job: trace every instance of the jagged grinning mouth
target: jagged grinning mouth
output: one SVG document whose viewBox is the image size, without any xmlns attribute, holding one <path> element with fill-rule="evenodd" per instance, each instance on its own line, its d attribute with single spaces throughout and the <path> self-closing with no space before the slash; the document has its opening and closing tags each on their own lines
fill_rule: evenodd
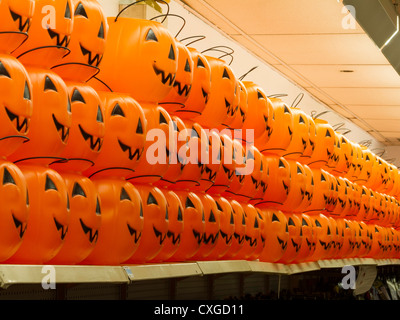
<svg viewBox="0 0 400 320">
<path fill-rule="evenodd" d="M 176 74 L 168 73 L 167 76 L 166 76 L 164 71 L 157 68 L 155 64 L 153 64 L 153 70 L 155 71 L 156 75 L 161 75 L 161 81 L 164 85 L 167 84 L 168 86 L 172 86 L 175 81 L 175 78 Z"/>
<path fill-rule="evenodd" d="M 89 241 L 90 243 L 97 242 L 98 236 L 98 230 L 95 230 L 97 231 L 93 233 L 93 229 L 89 227 L 80 219 L 80 221 L 82 229 L 85 234 L 89 234 Z"/>
<path fill-rule="evenodd" d="M 228 246 L 231 243 L 233 235 L 228 236 L 228 235 L 221 230 L 220 229 L 220 233 L 223 239 L 225 239 L 225 242 Z"/>
<path fill-rule="evenodd" d="M 292 244 L 295 249 L 295 252 L 298 252 L 300 249 L 301 245 L 296 243 L 292 238 L 291 240 Z"/>
<path fill-rule="evenodd" d="M 12 214 L 12 217 L 15 225 L 18 230 L 19 228 L 19 235 L 20 239 L 22 239 L 26 230 L 27 225 L 24 226 L 22 222 L 13 215 L 15 214 Z"/>
<path fill-rule="evenodd" d="M 15 126 L 18 132 L 24 134 L 28 131 L 29 123 L 29 122 L 28 118 L 22 117 L 21 118 L 19 117 L 8 109 L 9 108 L 5 107 L 6 112 L 11 122 L 15 122 Z M 19 120 L 23 119 L 23 121 L 22 122 Z"/>
<path fill-rule="evenodd" d="M 27 33 L 29 31 L 31 19 L 27 17 L 24 23 L 23 20 L 22 16 L 14 12 L 10 9 L 10 11 L 13 21 L 17 21 L 18 20 L 19 27 L 18 28 L 20 32 L 25 32 Z"/>
<path fill-rule="evenodd" d="M 180 96 L 184 95 L 186 98 L 189 94 L 191 90 L 192 86 L 193 85 L 187 85 L 187 84 L 182 87 L 181 83 L 179 81 L 175 81 L 173 85 L 173 86 L 177 88 L 177 91 Z"/>
<path fill-rule="evenodd" d="M 176 234 L 171 231 L 168 231 L 167 233 L 167 237 L 171 239 L 172 239 L 172 244 L 175 245 L 180 243 L 181 238 L 181 234 L 174 235 Z"/>
<path fill-rule="evenodd" d="M 124 144 L 119 140 L 118 141 L 120 146 L 123 152 L 124 152 L 128 151 L 129 155 L 129 159 L 132 160 L 136 157 L 137 160 L 139 160 L 142 154 L 143 149 L 136 149 L 134 153 L 132 153 L 132 149 L 131 147 Z"/>
<path fill-rule="evenodd" d="M 67 128 L 59 122 L 58 121 L 55 116 L 56 115 L 52 114 L 53 121 L 57 130 L 60 134 L 61 139 L 65 144 L 67 140 L 69 135 L 69 128 Z"/>
<path fill-rule="evenodd" d="M 257 239 L 255 239 L 257 238 L 253 239 L 250 237 L 246 235 L 245 238 L 245 240 L 249 242 L 250 247 L 256 246 L 257 244 Z"/>
<path fill-rule="evenodd" d="M 48 28 L 48 33 L 51 39 L 57 38 L 56 39 L 57 46 L 64 47 L 69 47 L 70 37 L 66 35 L 65 36 L 61 38 L 59 34 L 51 29 L 52 28 Z"/>
<path fill-rule="evenodd" d="M 202 235 L 200 233 L 193 229 L 193 234 L 195 238 L 197 241 L 198 245 L 200 245 L 202 241 Z"/>
<path fill-rule="evenodd" d="M 54 220 L 57 230 L 60 231 L 61 229 L 61 240 L 65 240 L 64 239 L 67 233 L 68 229 L 68 226 L 67 228 L 59 222 L 58 222 L 56 218 L 54 216 Z"/>
<path fill-rule="evenodd" d="M 235 239 L 237 239 L 240 246 L 243 242 L 244 242 L 245 238 L 244 234 L 243 236 L 241 236 L 235 232 L 234 235 Z"/>
<path fill-rule="evenodd" d="M 161 232 L 153 226 L 153 230 L 156 237 L 157 238 L 159 238 L 159 244 L 162 245 L 165 240 L 167 236 L 167 234 L 164 234 L 163 236 L 162 232 Z"/>
<path fill-rule="evenodd" d="M 90 148 L 94 151 L 95 151 L 99 152 L 101 148 L 103 141 L 104 140 L 100 138 L 94 139 L 93 135 L 89 134 L 79 125 L 79 128 L 82 135 L 85 141 L 91 140 L 90 141 Z M 97 151 L 96 149 L 97 147 Z"/>
<path fill-rule="evenodd" d="M 218 238 L 219 237 L 219 233 L 218 231 L 215 235 L 211 234 L 207 237 L 206 233 L 204 233 L 203 238 L 203 242 L 204 244 L 208 244 L 211 240 L 211 244 L 214 244 Z"/>
<path fill-rule="evenodd" d="M 282 249 L 283 250 L 285 250 L 287 246 L 287 241 L 285 241 L 281 240 L 278 236 L 277 238 L 278 242 Z"/>
<path fill-rule="evenodd" d="M 97 54 L 92 57 L 92 52 L 88 50 L 80 44 L 81 51 L 83 55 L 84 56 L 88 56 L 88 64 L 91 66 L 95 66 L 95 67 L 99 66 L 100 63 L 102 59 L 102 55 L 98 54 Z"/>
<path fill-rule="evenodd" d="M 129 232 L 131 236 L 134 236 L 134 240 L 135 244 L 136 242 L 137 244 L 140 239 L 142 234 L 141 232 L 138 233 L 136 229 L 132 228 L 129 224 L 127 224 Z"/>
</svg>

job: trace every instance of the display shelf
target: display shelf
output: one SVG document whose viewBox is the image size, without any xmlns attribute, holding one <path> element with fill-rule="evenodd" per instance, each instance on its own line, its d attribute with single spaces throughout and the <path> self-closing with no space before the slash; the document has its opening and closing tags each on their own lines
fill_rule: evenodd
<svg viewBox="0 0 400 320">
<path fill-rule="evenodd" d="M 259 273 L 282 275 L 290 275 L 330 268 L 341 268 L 347 265 L 359 266 L 364 265 L 386 266 L 389 265 L 400 265 L 400 259 L 389 259 L 353 258 L 352 259 L 324 260 L 313 262 L 307 262 L 296 264 L 288 264 L 272 263 L 256 261 L 235 260 L 229 261 L 198 261 L 178 263 L 163 263 L 116 266 L 75 266 L 57 265 L 53 266 L 41 265 L 0 265 L 0 288 L 6 289 L 10 286 L 16 284 L 40 284 L 47 279 L 51 279 L 51 272 L 54 272 L 54 281 L 59 284 L 88 283 L 99 283 L 130 284 L 137 281 L 192 277 L 223 274 L 242 273 Z"/>
<path fill-rule="evenodd" d="M 0 287 L 5 289 L 14 284 L 42 284 L 43 281 L 53 281 L 58 284 L 63 283 L 128 283 L 129 280 L 126 274 L 122 268 L 118 266 L 73 266 L 21 265 L 0 265 Z"/>
</svg>

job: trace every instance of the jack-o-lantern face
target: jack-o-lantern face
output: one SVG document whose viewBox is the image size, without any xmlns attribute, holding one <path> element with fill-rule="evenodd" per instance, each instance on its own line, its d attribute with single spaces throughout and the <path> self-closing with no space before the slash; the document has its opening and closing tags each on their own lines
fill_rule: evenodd
<svg viewBox="0 0 400 320">
<path fill-rule="evenodd" d="M 66 184 L 69 199 L 70 217 L 70 221 L 64 243 L 62 247 L 55 257 L 51 261 L 51 263 L 58 264 L 77 264 L 84 260 L 92 251 L 97 243 L 99 230 L 101 223 L 101 204 L 95 186 L 91 180 L 84 176 L 73 173 L 60 173 Z"/>
<path fill-rule="evenodd" d="M 395 166 L 390 164 L 386 161 L 382 159 L 382 166 L 381 171 L 382 169 L 383 173 L 381 173 L 382 181 L 382 185 L 375 189 L 381 192 L 389 195 L 394 187 L 394 184 L 396 179 L 395 176 L 398 175 L 398 170 Z"/>
<path fill-rule="evenodd" d="M 229 188 L 232 182 L 235 177 L 236 166 L 236 162 L 233 156 L 234 152 L 234 147 L 232 138 L 228 135 L 224 133 L 220 134 L 221 148 L 221 166 L 217 173 L 213 184 L 207 191 L 207 192 L 220 195 L 225 193 Z M 229 194 L 232 196 L 232 193 Z"/>
<path fill-rule="evenodd" d="M 284 204 L 288 197 L 291 187 L 291 174 L 290 165 L 288 161 L 282 157 L 269 155 L 265 157 L 267 164 L 267 169 L 269 173 L 266 191 L 265 191 L 263 199 L 258 203 L 258 206 L 265 207 L 274 207 L 279 206 Z"/>
<path fill-rule="evenodd" d="M 141 197 L 136 187 L 130 183 L 122 179 L 108 179 L 97 179 L 93 180 L 100 199 L 101 207 L 101 224 L 99 229 L 97 242 L 93 250 L 89 255 L 81 264 L 117 265 L 129 259 L 138 247 L 141 240 L 144 221 L 143 205 Z"/>
<path fill-rule="evenodd" d="M 244 177 L 242 186 L 235 195 L 235 198 L 241 202 L 247 202 L 251 200 L 258 202 L 263 198 L 264 193 L 264 189 L 265 184 L 261 185 L 262 179 L 262 173 L 268 168 L 264 168 L 265 162 L 262 155 L 256 147 L 252 146 L 246 148 L 246 167 L 243 171 Z"/>
<path fill-rule="evenodd" d="M 234 119 L 226 124 L 229 128 L 234 129 L 242 129 L 244 123 L 246 119 L 248 110 L 248 96 L 247 89 L 242 81 L 238 81 L 239 85 L 239 108 Z"/>
<path fill-rule="evenodd" d="M 305 212 L 307 214 L 318 214 L 325 210 L 330 195 L 331 189 L 331 185 L 330 181 L 331 177 L 329 173 L 324 170 L 320 169 L 315 169 L 311 168 L 313 172 L 313 178 L 310 184 L 314 185 L 313 199 L 310 205 Z"/>
<path fill-rule="evenodd" d="M 350 168 L 351 154 L 351 145 L 348 139 L 343 135 L 335 131 L 335 140 L 333 152 L 326 165 L 324 169 L 332 173 L 332 174 L 344 176 Z"/>
<path fill-rule="evenodd" d="M 289 239 L 288 224 L 288 220 L 285 215 L 285 214 L 278 210 L 272 209 L 263 209 L 262 212 L 264 213 L 265 221 L 265 234 L 266 236 L 265 241 L 266 245 L 263 251 L 259 257 L 259 260 L 265 262 L 276 262 L 283 257 L 284 254 L 287 249 Z"/>
<path fill-rule="evenodd" d="M 282 211 L 286 213 L 294 212 L 298 210 L 299 206 L 301 206 L 305 198 L 308 198 L 308 194 L 306 195 L 307 184 L 308 182 L 306 170 L 304 166 L 298 162 L 289 159 L 290 174 L 291 180 L 290 186 L 290 190 L 286 199 L 278 208 Z"/>
<path fill-rule="evenodd" d="M 343 244 L 343 240 L 342 233 L 341 229 L 342 225 L 337 223 L 336 218 L 331 217 L 327 216 L 330 221 L 332 236 L 332 244 L 329 252 L 327 258 L 331 258 L 336 257 L 341 248 Z"/>
<path fill-rule="evenodd" d="M 299 249 L 295 257 L 292 261 L 294 263 L 300 263 L 304 261 L 309 257 L 313 255 L 316 245 L 316 240 L 314 228 L 314 224 L 313 220 L 310 216 L 303 214 L 295 214 L 301 221 L 301 244 Z"/>
<path fill-rule="evenodd" d="M 168 228 L 167 235 L 163 244 L 163 246 L 159 253 L 150 261 L 153 262 L 160 262 L 165 261 L 171 257 L 175 253 L 179 246 L 181 242 L 181 235 L 183 231 L 183 206 L 180 199 L 175 192 L 168 190 L 164 189 L 160 189 L 164 195 L 166 199 L 167 203 L 168 215 Z"/>
<path fill-rule="evenodd" d="M 21 244 L 27 227 L 29 212 L 29 199 L 25 177 L 17 166 L 10 162 L 4 161 L 0 162 L 1 181 L 0 192 L 0 198 L 2 203 L 1 210 L 1 226 L 2 230 L 0 238 L 1 250 L 0 260 L 3 261 L 9 258 L 14 254 Z"/>
<path fill-rule="evenodd" d="M 247 203 L 241 203 L 244 213 L 245 225 L 246 223 L 244 242 L 243 246 L 238 253 L 235 258 L 238 259 L 248 260 L 253 260 L 258 258 L 263 248 L 264 240 L 262 237 L 264 234 L 261 229 L 261 217 L 258 216 L 258 212 L 256 208 L 252 205 Z"/>
<path fill-rule="evenodd" d="M 29 196 L 29 224 L 26 229 L 21 245 L 9 261 L 13 263 L 27 263 L 42 264 L 52 259 L 60 250 L 64 242 L 68 229 L 70 219 L 68 195 L 66 185 L 62 177 L 55 171 L 44 166 L 28 165 L 21 165 L 20 168 L 25 178 L 27 184 Z"/>
<path fill-rule="evenodd" d="M 293 123 L 294 125 L 293 115 L 290 107 L 287 106 L 281 99 L 277 98 L 270 98 L 273 108 L 273 118 L 274 122 L 273 127 L 273 131 L 269 137 L 269 139 L 263 147 L 260 147 L 260 151 L 264 154 L 273 154 L 281 156 L 286 153 L 286 150 L 290 144 L 292 140 L 293 134 Z"/>
<path fill-rule="evenodd" d="M 154 183 L 160 187 L 165 187 L 174 188 L 177 181 L 180 177 L 187 163 L 186 157 L 188 148 L 187 145 L 189 142 L 190 136 L 185 124 L 182 119 L 176 116 L 171 117 L 172 128 L 169 133 L 171 141 L 175 142 L 170 145 L 169 152 L 169 164 L 168 168 L 161 178 L 161 179 Z"/>
<path fill-rule="evenodd" d="M 351 149 L 351 154 L 350 152 L 351 157 L 349 167 L 349 169 L 345 175 L 345 177 L 349 179 L 350 181 L 354 181 L 360 174 L 362 166 L 362 147 L 358 144 L 354 142 L 350 141 Z"/>
<path fill-rule="evenodd" d="M 168 261 L 186 261 L 195 255 L 202 245 L 205 228 L 205 218 L 203 204 L 199 196 L 192 192 L 180 190 L 176 190 L 175 192 L 180 199 L 183 207 L 183 223 L 184 227 L 181 236 L 181 242 L 177 250 Z"/>
<path fill-rule="evenodd" d="M 360 228 L 361 237 L 360 241 L 361 243 L 358 255 L 359 258 L 362 258 L 368 255 L 368 254 L 371 249 L 371 244 L 372 244 L 370 236 L 370 230 L 365 222 L 361 221 L 357 222 Z"/>
<path fill-rule="evenodd" d="M 220 59 L 206 56 L 207 59 L 210 65 L 211 71 L 211 87 L 208 101 L 200 116 L 196 117 L 195 120 L 199 122 L 203 126 L 211 129 L 220 127 L 223 123 L 232 121 L 238 111 L 239 93 L 239 87 L 237 79 L 229 65 L 224 61 Z"/>
<path fill-rule="evenodd" d="M 361 169 L 358 176 L 354 177 L 353 181 L 360 184 L 364 185 L 368 187 L 372 187 L 376 186 L 376 182 L 379 177 L 379 169 L 377 164 L 376 157 L 373 152 L 366 148 L 362 149 L 362 154 Z"/>
<path fill-rule="evenodd" d="M 218 210 L 217 204 L 214 198 L 209 195 L 204 193 L 198 195 L 203 205 L 204 221 L 204 232 L 202 236 L 202 240 L 201 245 L 199 249 L 192 258 L 192 260 L 204 260 L 214 249 L 217 243 L 217 241 L 220 235 L 220 210 Z"/>
<path fill-rule="evenodd" d="M 191 60 L 193 62 L 193 66 L 192 70 L 193 76 L 190 92 L 189 92 L 184 105 L 181 105 L 180 109 L 175 110 L 176 114 L 180 117 L 184 119 L 191 119 L 196 116 L 201 115 L 206 105 L 207 105 L 211 88 L 211 68 L 209 63 L 205 56 L 195 49 L 190 47 L 186 49 L 188 49 L 190 54 L 191 59 L 188 59 L 189 65 Z"/>
<path fill-rule="evenodd" d="M 306 116 L 308 120 L 308 143 L 305 149 L 301 155 L 300 156 L 300 161 L 303 163 L 308 163 L 309 160 L 313 153 L 315 149 L 316 137 L 316 127 L 314 119 L 310 116 L 306 114 Z"/>
<path fill-rule="evenodd" d="M 190 93 L 192 86 L 193 80 L 194 66 L 194 62 L 191 54 L 188 48 L 179 41 L 175 40 L 177 48 L 178 54 L 178 66 L 176 74 L 174 83 L 172 88 L 168 94 L 160 103 L 169 113 L 174 114 L 178 110 L 185 108 L 185 103 Z"/>
<path fill-rule="evenodd" d="M 224 194 L 225 195 L 231 197 L 237 194 L 242 187 L 245 176 L 249 173 L 246 165 L 246 149 L 239 140 L 233 139 L 230 145 L 227 139 L 223 146 L 225 148 L 224 153 L 224 157 L 226 160 L 225 164 L 225 168 L 230 168 L 226 163 L 230 161 L 234 163 L 235 170 L 229 188 Z M 232 153 L 230 151 L 232 146 Z"/>
<path fill-rule="evenodd" d="M 15 1 L 11 0 L 5 0 L 0 2 L 0 21 L 2 21 L 0 29 L 1 39 L 0 51 L 10 52 L 17 48 L 22 42 L 26 40 L 31 23 L 31 21 L 34 11 L 34 1 L 32 0 Z"/>
<path fill-rule="evenodd" d="M 246 240 L 246 219 L 244 211 L 244 207 L 236 200 L 228 200 L 232 208 L 234 228 L 234 231 L 231 244 L 229 248 L 225 254 L 220 259 L 242 259 L 242 255 L 241 252 Z M 230 219 L 230 223 L 233 221 Z"/>
<path fill-rule="evenodd" d="M 373 191 L 365 186 L 361 186 L 361 193 L 360 206 L 355 218 L 360 221 L 369 221 L 371 217 L 373 210 L 372 208 L 373 204 Z"/>
<path fill-rule="evenodd" d="M 67 145 L 71 123 L 71 106 L 67 86 L 59 76 L 52 72 L 37 68 L 31 67 L 27 69 L 32 83 L 32 94 L 33 110 L 28 135 L 29 140 L 25 143 L 11 156 L 13 160 L 17 160 L 34 157 L 44 158 L 49 157 L 59 157 Z"/>
<path fill-rule="evenodd" d="M 336 177 L 329 173 L 328 172 L 329 186 L 329 191 L 324 212 L 324 214 L 328 214 L 330 212 L 334 210 L 337 205 L 338 193 L 339 192 L 338 187 L 338 183 Z"/>
<path fill-rule="evenodd" d="M 68 48 L 74 24 L 74 9 L 71 0 L 35 0 L 34 9 L 34 13 L 31 22 L 28 39 L 12 53 L 15 57 L 20 57 L 24 63 L 31 65 L 41 65 L 52 66 L 60 61 L 64 55 L 69 52 Z M 43 49 L 38 51 L 39 48 Z M 34 52 L 28 52 L 32 50 Z"/>
<path fill-rule="evenodd" d="M 145 137 L 145 143 L 143 151 L 145 156 L 136 168 L 134 173 L 130 177 L 134 183 L 154 183 L 161 179 L 168 169 L 172 157 L 175 157 L 175 161 L 177 161 L 177 156 L 170 151 L 173 147 L 170 148 L 170 132 L 173 132 L 174 123 L 169 115 L 164 108 L 157 106 L 158 107 L 151 108 L 147 107 L 143 108 L 148 133 Z"/>
<path fill-rule="evenodd" d="M 284 254 L 278 261 L 286 264 L 290 263 L 295 260 L 300 250 L 303 243 L 302 222 L 301 216 L 294 214 L 286 214 L 288 226 L 289 239 L 287 243 L 287 247 Z"/>
<path fill-rule="evenodd" d="M 199 165 L 201 165 L 201 177 L 198 185 L 194 185 L 194 190 L 199 191 L 205 191 L 209 189 L 214 183 L 216 178 L 217 173 L 221 167 L 222 144 L 218 132 L 214 131 L 209 131 L 207 134 L 207 138 L 208 144 L 202 147 Z"/>
<path fill-rule="evenodd" d="M 309 117 L 302 110 L 295 108 L 290 108 L 293 119 L 293 133 L 292 138 L 290 143 L 287 147 L 283 155 L 286 159 L 290 159 L 295 160 L 299 158 L 307 148 L 309 144 Z"/>
<path fill-rule="evenodd" d="M 120 94 L 107 92 L 98 92 L 104 108 L 104 118 L 105 132 L 102 146 L 93 166 L 84 172 L 89 176 L 96 174 L 117 175 L 121 177 L 126 177 L 132 174 L 132 170 L 134 170 L 142 157 L 146 139 L 147 125 L 143 110 L 135 100 L 128 96 Z M 97 120 L 93 114 L 92 121 Z M 125 172 L 119 169 L 125 169 Z M 101 126 L 100 122 L 97 126 Z"/>
<path fill-rule="evenodd" d="M 104 112 L 104 108 L 101 99 L 95 90 L 86 84 L 66 82 L 68 89 L 71 103 L 72 121 L 67 144 L 61 155 L 61 156 L 70 160 L 70 168 L 81 172 L 85 170 L 89 167 L 94 164 L 101 150 L 105 133 Z M 60 168 L 65 165 L 62 163 Z"/>
<path fill-rule="evenodd" d="M 25 141 L 25 137 L 29 129 L 30 120 L 33 110 L 32 95 L 32 85 L 27 72 L 23 65 L 14 58 L 7 55 L 0 55 L 0 112 L 1 116 L 0 131 L 0 156 L 4 157 L 12 153 Z"/>
<path fill-rule="evenodd" d="M 138 247 L 128 261 L 135 263 L 142 263 L 150 261 L 162 250 L 165 241 L 167 237 L 169 216 L 169 212 L 166 199 L 163 193 L 159 188 L 149 185 L 137 185 L 136 187 L 142 199 L 143 209 L 143 227 L 141 240 Z"/>
<path fill-rule="evenodd" d="M 336 218 L 340 217 L 342 218 L 346 217 L 349 213 L 352 204 L 353 198 L 353 194 L 351 186 L 349 184 L 348 180 L 342 177 L 336 177 L 336 184 L 338 189 L 337 194 L 337 202 L 335 206 L 328 206 L 326 210 L 327 210 L 326 214 L 330 216 L 334 216 Z"/>
<path fill-rule="evenodd" d="M 213 196 L 216 203 L 220 226 L 219 229 L 219 235 L 216 241 L 216 244 L 212 251 L 205 258 L 208 260 L 217 260 L 224 256 L 230 248 L 233 241 L 235 229 L 235 217 L 233 212 L 233 208 L 228 200 L 222 197 L 217 196 Z"/>
<path fill-rule="evenodd" d="M 102 59 L 106 43 L 108 29 L 108 25 L 101 5 L 96 0 L 72 0 L 72 6 L 74 7 L 73 22 L 73 27 L 68 48 L 72 51 L 64 58 L 61 63 L 77 63 L 84 64 L 89 66 L 98 67 Z"/>
<path fill-rule="evenodd" d="M 273 132 L 274 127 L 273 108 L 271 100 L 266 95 L 263 89 L 255 83 L 247 81 L 242 81 L 247 91 L 248 108 L 245 119 L 243 122 L 242 130 L 243 140 L 249 144 L 253 143 L 260 151 L 264 149 L 264 145 L 269 139 Z"/>
<path fill-rule="evenodd" d="M 121 18 L 108 18 L 109 29 L 107 39 L 107 44 L 101 64 L 101 70 L 97 77 L 107 84 L 114 91 L 128 93 L 141 104 L 145 102 L 153 105 L 163 100 L 170 91 L 174 83 L 178 65 L 178 53 L 175 40 L 168 30 L 159 22 L 141 19 Z"/>
<path fill-rule="evenodd" d="M 314 222 L 315 229 L 316 243 L 316 247 L 314 253 L 309 257 L 311 261 L 316 261 L 326 259 L 329 255 L 332 245 L 332 227 L 329 218 L 322 214 L 321 214 L 311 216 Z"/>
<path fill-rule="evenodd" d="M 333 153 L 334 148 L 335 136 L 333 128 L 325 121 L 320 119 L 314 119 L 316 130 L 315 147 L 313 152 L 309 159 L 308 159 L 307 163 L 310 167 L 317 168 L 321 168 L 326 165 Z"/>
<path fill-rule="evenodd" d="M 352 252 L 354 245 L 354 232 L 352 226 L 352 225 L 349 221 L 349 220 L 342 218 L 336 218 L 336 224 L 338 228 L 339 232 L 339 236 L 341 237 L 341 245 L 336 253 L 336 256 L 331 257 L 333 258 L 337 258 L 342 259 L 348 258 L 349 256 Z"/>
</svg>

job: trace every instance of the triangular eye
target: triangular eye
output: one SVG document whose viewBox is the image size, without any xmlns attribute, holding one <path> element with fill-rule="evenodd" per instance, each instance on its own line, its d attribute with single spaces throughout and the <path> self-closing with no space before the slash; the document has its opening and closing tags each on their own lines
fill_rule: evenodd
<svg viewBox="0 0 400 320">
<path fill-rule="evenodd" d="M 71 113 L 72 111 L 70 98 L 68 96 L 67 107 L 67 111 Z"/>
<path fill-rule="evenodd" d="M 315 225 L 318 227 L 322 227 L 319 221 L 317 220 L 315 220 Z"/>
<path fill-rule="evenodd" d="M 199 134 L 198 133 L 193 126 L 191 132 L 191 137 L 194 138 L 200 138 Z"/>
<path fill-rule="evenodd" d="M 53 180 L 47 175 L 46 178 L 45 187 L 45 191 L 50 190 L 54 190 L 58 191 L 58 190 Z"/>
<path fill-rule="evenodd" d="M 245 215 L 243 215 L 242 218 L 242 225 L 246 225 Z"/>
<path fill-rule="evenodd" d="M 223 210 L 220 204 L 216 201 L 216 204 L 219 211 L 223 211 Z"/>
<path fill-rule="evenodd" d="M 148 205 L 153 204 L 158 205 L 158 203 L 156 199 L 152 193 L 150 192 L 148 197 L 147 202 Z"/>
<path fill-rule="evenodd" d="M 104 25 L 103 22 L 101 22 L 100 29 L 99 28 L 98 38 L 103 39 L 105 39 Z"/>
<path fill-rule="evenodd" d="M 67 2 L 65 14 L 65 16 L 63 16 L 67 19 L 71 19 L 72 18 L 71 14 L 71 10 L 70 5 L 68 0 Z"/>
<path fill-rule="evenodd" d="M 114 106 L 114 107 L 111 114 L 113 116 L 118 116 L 116 115 L 120 116 L 125 117 L 125 115 L 122 109 L 118 103 Z"/>
<path fill-rule="evenodd" d="M 24 94 L 23 98 L 27 100 L 31 100 L 31 96 L 30 89 L 28 83 L 29 82 L 25 82 Z"/>
<path fill-rule="evenodd" d="M 197 67 L 200 67 L 205 68 L 205 67 L 204 63 L 200 57 L 198 57 L 197 63 Z"/>
<path fill-rule="evenodd" d="M 10 74 L 9 73 L 2 62 L 0 60 L 0 76 L 4 76 L 10 78 L 11 78 Z"/>
<path fill-rule="evenodd" d="M 300 115 L 299 119 L 299 123 L 305 124 L 303 123 L 305 123 L 304 118 Z"/>
<path fill-rule="evenodd" d="M 177 220 L 179 221 L 183 221 L 183 216 L 182 211 L 180 205 L 178 209 L 178 213 Z"/>
<path fill-rule="evenodd" d="M 308 223 L 307 222 L 303 217 L 302 222 L 302 226 L 308 226 Z"/>
<path fill-rule="evenodd" d="M 209 222 L 216 222 L 215 216 L 212 210 L 210 211 Z"/>
<path fill-rule="evenodd" d="M 168 205 L 166 206 L 166 210 L 165 219 L 168 220 L 169 220 L 169 214 Z"/>
<path fill-rule="evenodd" d="M 140 217 L 143 217 L 143 208 L 142 201 L 140 201 Z"/>
<path fill-rule="evenodd" d="M 144 40 L 148 41 L 149 41 L 149 40 L 158 42 L 158 40 L 153 30 L 150 28 L 146 36 L 146 39 Z"/>
<path fill-rule="evenodd" d="M 78 89 L 75 89 L 73 92 L 72 96 L 71 97 L 71 102 L 75 102 L 80 101 L 78 102 L 86 103 L 85 99 L 83 97 Z"/>
<path fill-rule="evenodd" d="M 247 159 L 250 160 L 254 160 L 255 158 L 254 159 L 254 155 L 252 152 L 251 153 L 249 149 L 247 156 Z"/>
<path fill-rule="evenodd" d="M 230 224 L 233 225 L 234 223 L 234 219 L 233 212 L 231 212 Z"/>
<path fill-rule="evenodd" d="M 328 225 L 327 231 L 327 235 L 331 235 L 331 232 L 329 227 Z"/>
<path fill-rule="evenodd" d="M 331 134 L 329 130 L 327 130 L 326 133 L 325 137 L 331 137 Z"/>
<path fill-rule="evenodd" d="M 72 197 L 80 195 L 81 196 L 86 197 L 86 193 L 84 191 L 82 187 L 79 183 L 76 182 L 74 185 L 72 192 Z"/>
<path fill-rule="evenodd" d="M 76 16 L 78 15 L 82 16 L 86 18 L 88 18 L 86 11 L 82 3 L 79 3 L 76 8 L 74 15 Z"/>
<path fill-rule="evenodd" d="M 175 53 L 172 45 L 171 44 L 169 53 L 168 58 L 172 60 L 175 60 Z"/>
<path fill-rule="evenodd" d="M 265 99 L 265 97 L 258 89 L 257 92 L 258 99 Z"/>
<path fill-rule="evenodd" d="M 101 109 L 99 105 L 98 108 L 98 109 L 96 118 L 97 122 L 103 123 L 104 121 L 103 114 Z"/>
<path fill-rule="evenodd" d="M 187 72 L 191 72 L 191 70 L 190 65 L 188 60 L 186 60 L 186 62 L 184 70 Z"/>
<path fill-rule="evenodd" d="M 230 77 L 228 72 L 226 68 L 224 68 L 224 71 L 222 77 L 225 78 L 230 79 Z"/>
<path fill-rule="evenodd" d="M 125 188 L 122 187 L 121 190 L 120 197 L 120 201 L 125 200 L 131 200 L 131 199 Z"/>
<path fill-rule="evenodd" d="M 288 107 L 287 106 L 286 104 L 284 107 L 284 113 L 290 114 L 291 113 Z"/>
<path fill-rule="evenodd" d="M 99 198 L 97 198 L 96 207 L 96 215 L 101 215 L 101 208 L 99 200 Z"/>
<path fill-rule="evenodd" d="M 189 197 L 187 197 L 185 203 L 185 208 L 195 208 L 195 207 L 193 203 Z"/>
<path fill-rule="evenodd" d="M 50 78 L 49 76 L 46 76 L 45 81 L 44 87 L 44 91 L 51 90 L 57 92 L 58 92 L 58 91 L 54 83 Z"/>
<path fill-rule="evenodd" d="M 143 134 L 143 130 L 142 123 L 141 119 L 139 118 L 137 127 L 136 132 L 138 134 Z"/>
<path fill-rule="evenodd" d="M 255 219 L 254 228 L 259 228 L 258 220 L 256 216 Z"/>
<path fill-rule="evenodd" d="M 15 181 L 11 174 L 6 167 L 5 169 L 4 167 L 3 183 L 3 185 L 8 183 L 16 185 Z"/>
<path fill-rule="evenodd" d="M 277 216 L 273 213 L 272 220 L 272 222 L 276 221 L 280 222 Z"/>
<path fill-rule="evenodd" d="M 279 163 L 279 168 L 285 168 L 285 166 L 282 160 L 280 158 Z"/>
<path fill-rule="evenodd" d="M 168 124 L 167 120 L 166 119 L 162 112 L 160 112 L 159 123 L 160 124 Z"/>
<path fill-rule="evenodd" d="M 301 168 L 298 166 L 297 167 L 297 174 L 302 174 Z"/>
<path fill-rule="evenodd" d="M 295 226 L 295 224 L 291 217 L 289 217 L 288 221 L 288 225 Z"/>
<path fill-rule="evenodd" d="M 324 175 L 322 173 L 321 176 L 321 182 L 327 181 L 326 180 L 326 179 Z"/>
</svg>

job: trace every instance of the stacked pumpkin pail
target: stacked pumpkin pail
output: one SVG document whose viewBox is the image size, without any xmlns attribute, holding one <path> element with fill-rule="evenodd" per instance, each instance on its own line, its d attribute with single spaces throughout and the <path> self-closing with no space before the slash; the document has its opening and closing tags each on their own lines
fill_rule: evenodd
<svg viewBox="0 0 400 320">
<path fill-rule="evenodd" d="M 289 264 L 323 260 L 353 258 L 398 259 L 400 255 L 399 211 L 400 177 L 398 169 L 365 147 L 350 140 L 322 119 L 312 117 L 297 107 L 290 107 L 253 82 L 238 79 L 228 62 L 182 44 L 159 22 L 118 16 L 107 19 L 99 3 L 93 0 L 2 0 L 0 4 L 0 200 L 0 262 L 18 264 L 110 265 L 208 260 L 252 260 Z M 47 22 L 43 14 L 45 8 L 53 8 Z M 52 25 L 51 13 L 57 23 Z"/>
</svg>

